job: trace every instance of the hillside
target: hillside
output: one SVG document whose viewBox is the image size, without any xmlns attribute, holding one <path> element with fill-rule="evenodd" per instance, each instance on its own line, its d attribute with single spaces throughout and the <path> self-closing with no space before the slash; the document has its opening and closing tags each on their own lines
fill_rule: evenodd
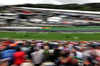
<svg viewBox="0 0 100 66">
<path fill-rule="evenodd" d="M 100 3 L 88 3 L 84 4 L 68 4 L 60 5 L 46 4 L 26 4 L 14 5 L 12 6 L 23 7 L 31 7 L 40 8 L 44 8 L 57 9 L 63 9 L 72 10 L 76 10 L 89 11 L 100 11 Z"/>
</svg>

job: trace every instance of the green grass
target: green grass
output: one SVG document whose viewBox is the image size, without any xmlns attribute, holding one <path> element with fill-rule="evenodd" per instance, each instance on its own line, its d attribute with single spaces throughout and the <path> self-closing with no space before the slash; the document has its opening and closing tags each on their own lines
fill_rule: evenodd
<svg viewBox="0 0 100 66">
<path fill-rule="evenodd" d="M 46 40 L 72 40 L 70 41 L 77 40 L 84 40 L 88 41 L 91 40 L 100 40 L 100 33 L 39 33 L 25 32 L 27 33 L 23 32 L 0 32 L 0 38 L 4 38 L 15 39 L 33 39 Z M 29 35 L 30 36 L 25 36 L 25 35 Z M 71 37 L 66 37 L 66 36 L 70 36 Z M 76 37 L 76 38 L 75 39 L 75 37 Z M 77 37 L 78 37 L 78 38 L 77 39 Z"/>
</svg>

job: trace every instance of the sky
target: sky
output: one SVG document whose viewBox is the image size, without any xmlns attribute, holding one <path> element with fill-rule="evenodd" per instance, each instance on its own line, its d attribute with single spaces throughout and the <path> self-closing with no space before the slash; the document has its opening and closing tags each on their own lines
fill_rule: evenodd
<svg viewBox="0 0 100 66">
<path fill-rule="evenodd" d="M 75 3 L 79 4 L 90 3 L 94 3 L 92 2 L 96 3 L 94 2 L 98 3 L 99 2 L 100 4 L 100 0 L 0 0 L 0 5 L 9 5 L 22 4 L 28 3 L 35 4 L 39 4 L 43 3 L 48 4 L 54 4 L 58 5 L 65 4 Z"/>
</svg>

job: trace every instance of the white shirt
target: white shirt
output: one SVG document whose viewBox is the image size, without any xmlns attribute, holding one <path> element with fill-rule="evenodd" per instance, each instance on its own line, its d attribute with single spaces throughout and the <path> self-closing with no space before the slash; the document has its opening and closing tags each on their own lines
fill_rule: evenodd
<svg viewBox="0 0 100 66">
<path fill-rule="evenodd" d="M 39 52 L 35 52 L 31 53 L 32 59 L 35 65 L 36 64 L 40 64 L 42 62 L 43 58 L 43 54 L 42 53 L 38 51 Z"/>
<path fill-rule="evenodd" d="M 76 56 L 79 58 L 83 58 L 83 53 L 78 51 L 76 51 Z"/>
<path fill-rule="evenodd" d="M 30 62 L 25 62 L 20 65 L 22 66 L 33 66 L 35 65 Z"/>
</svg>

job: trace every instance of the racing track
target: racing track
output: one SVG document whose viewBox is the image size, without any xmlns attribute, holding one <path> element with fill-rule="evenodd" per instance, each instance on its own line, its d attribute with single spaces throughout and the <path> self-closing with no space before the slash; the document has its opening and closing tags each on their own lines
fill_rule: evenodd
<svg viewBox="0 0 100 66">
<path fill-rule="evenodd" d="M 64 32 L 68 32 L 77 33 L 81 33 L 84 32 L 82 33 L 87 32 L 100 32 L 100 30 L 55 30 L 57 31 L 51 30 L 46 30 L 34 29 L 0 29 L 0 31 L 7 31 L 20 32 L 62 32 L 60 33 Z"/>
</svg>

